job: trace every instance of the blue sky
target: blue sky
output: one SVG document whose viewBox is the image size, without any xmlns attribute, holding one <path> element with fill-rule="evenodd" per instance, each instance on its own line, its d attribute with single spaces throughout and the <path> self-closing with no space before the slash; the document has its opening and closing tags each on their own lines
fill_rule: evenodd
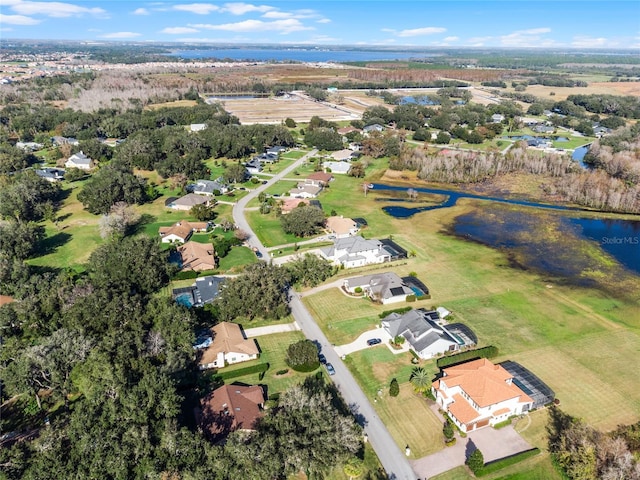
<svg viewBox="0 0 640 480">
<path fill-rule="evenodd" d="M 283 0 L 254 3 L 231 2 L 95 0 L 57 1 L 0 0 L 0 38 L 47 39 L 98 41 L 196 42 L 211 43 L 272 43 L 290 45 L 318 44 L 423 46 L 427 47 L 444 46 L 574 48 L 640 48 L 640 0 L 620 1 L 594 0 L 552 1 L 506 0 L 494 1 L 420 0 L 408 1 L 378 0 L 326 1 Z"/>
</svg>

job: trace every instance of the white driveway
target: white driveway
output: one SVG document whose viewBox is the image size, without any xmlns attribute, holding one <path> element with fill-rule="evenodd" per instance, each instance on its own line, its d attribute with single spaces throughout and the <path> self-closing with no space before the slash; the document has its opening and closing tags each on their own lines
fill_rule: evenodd
<svg viewBox="0 0 640 480">
<path fill-rule="evenodd" d="M 382 328 L 381 327 L 364 332 L 354 341 L 348 344 L 333 347 L 335 351 L 339 356 L 347 355 L 354 352 L 370 348 L 385 347 L 389 349 L 392 353 L 397 354 L 408 351 L 409 347 L 404 344 L 402 349 L 394 349 L 390 344 L 391 336 Z M 373 346 L 367 345 L 367 341 L 373 338 L 379 338 L 382 340 L 381 344 Z"/>
<path fill-rule="evenodd" d="M 256 337 L 269 334 L 295 331 L 299 331 L 301 329 L 295 321 L 290 323 L 273 325 L 261 327 L 257 327 L 244 330 L 245 337 L 248 338 Z"/>
</svg>

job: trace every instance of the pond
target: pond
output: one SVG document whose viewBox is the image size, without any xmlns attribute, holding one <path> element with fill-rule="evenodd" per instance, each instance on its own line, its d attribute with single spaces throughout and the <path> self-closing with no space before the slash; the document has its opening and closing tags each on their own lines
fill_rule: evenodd
<svg viewBox="0 0 640 480">
<path fill-rule="evenodd" d="M 527 233 L 531 228 L 536 228 L 536 221 L 523 222 L 522 217 L 528 215 L 533 219 L 536 214 L 535 210 L 546 211 L 585 212 L 590 210 L 581 208 L 547 204 L 536 202 L 479 195 L 442 189 L 412 187 L 420 193 L 446 195 L 446 200 L 440 204 L 413 208 L 399 205 L 389 205 L 382 208 L 384 212 L 396 218 L 409 218 L 417 213 L 455 206 L 459 198 L 471 198 L 504 204 L 531 207 L 532 213 L 513 213 L 513 219 L 499 226 L 492 224 L 491 228 L 487 228 L 487 223 L 476 215 L 462 216 L 457 218 L 454 230 L 456 235 L 467 237 L 496 248 L 513 248 L 528 249 L 537 247 L 520 239 L 528 238 Z M 563 228 L 574 232 L 583 239 L 598 242 L 599 246 L 626 268 L 640 275 L 640 220 L 629 220 L 562 217 Z M 542 268 L 556 274 L 567 275 L 566 266 L 556 259 L 557 255 L 552 252 L 542 256 L 537 260 Z M 407 187 L 374 184 L 374 190 L 406 191 Z"/>
<path fill-rule="evenodd" d="M 412 104 L 425 105 L 438 105 L 438 102 L 429 98 L 428 96 L 424 95 L 417 96 L 406 96 L 402 97 L 400 101 L 400 105 Z"/>
</svg>

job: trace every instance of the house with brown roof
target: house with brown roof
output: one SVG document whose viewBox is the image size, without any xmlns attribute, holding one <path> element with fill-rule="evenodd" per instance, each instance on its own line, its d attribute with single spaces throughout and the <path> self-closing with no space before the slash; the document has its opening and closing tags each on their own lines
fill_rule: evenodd
<svg viewBox="0 0 640 480">
<path fill-rule="evenodd" d="M 213 368 L 222 368 L 227 365 L 257 359 L 259 355 L 259 351 L 254 339 L 246 339 L 243 334 L 239 325 L 228 322 L 221 322 L 211 329 L 213 341 L 202 353 L 198 362 L 199 367 L 201 370 Z"/>
<path fill-rule="evenodd" d="M 359 230 L 358 224 L 350 218 L 346 218 L 342 216 L 331 216 L 326 219 L 326 230 L 331 234 L 335 235 L 336 238 L 344 238 L 355 235 Z"/>
<path fill-rule="evenodd" d="M 294 198 L 302 198 L 307 199 L 312 198 L 316 198 L 323 188 L 322 186 L 316 186 L 303 183 L 299 183 L 297 187 L 290 190 L 290 196 Z"/>
<path fill-rule="evenodd" d="M 281 211 L 282 214 L 287 214 L 300 205 L 309 205 L 309 201 L 305 199 L 301 198 L 289 198 L 282 200 Z"/>
<path fill-rule="evenodd" d="M 514 376 L 500 365 L 496 365 L 486 359 L 479 359 L 442 369 L 442 377 L 432 383 L 432 392 L 439 406 L 446 411 L 451 419 L 463 432 L 467 432 L 504 421 L 513 415 L 517 415 L 528 412 L 533 406 L 533 400 L 513 382 Z"/>
<path fill-rule="evenodd" d="M 223 385 L 200 400 L 200 407 L 196 409 L 196 420 L 204 432 L 214 438 L 223 437 L 236 430 L 253 430 L 257 420 L 262 417 L 265 399 L 262 387 L 255 385 L 251 386 L 237 385 Z"/>
<path fill-rule="evenodd" d="M 346 135 L 353 132 L 362 132 L 362 130 L 354 127 L 352 126 L 346 126 L 348 127 L 344 127 L 337 130 L 337 133 L 341 135 Z"/>
<path fill-rule="evenodd" d="M 184 220 L 182 220 L 171 226 L 158 228 L 162 243 L 173 243 L 175 242 L 186 243 L 194 232 L 205 232 L 208 227 L 208 222 L 191 222 Z"/>
<path fill-rule="evenodd" d="M 193 241 L 189 241 L 177 248 L 177 252 L 180 256 L 181 260 L 181 270 L 184 271 L 188 270 L 199 271 L 212 270 L 216 268 L 215 251 L 212 244 L 205 244 Z"/>
<path fill-rule="evenodd" d="M 320 172 L 314 172 L 309 175 L 305 181 L 305 183 L 313 185 L 325 186 L 331 181 L 335 179 L 331 173 Z"/>
<path fill-rule="evenodd" d="M 210 205 L 211 199 L 207 197 L 192 193 L 190 193 L 185 195 L 170 202 L 167 207 L 175 210 L 188 211 L 193 207 L 197 205 Z"/>
</svg>

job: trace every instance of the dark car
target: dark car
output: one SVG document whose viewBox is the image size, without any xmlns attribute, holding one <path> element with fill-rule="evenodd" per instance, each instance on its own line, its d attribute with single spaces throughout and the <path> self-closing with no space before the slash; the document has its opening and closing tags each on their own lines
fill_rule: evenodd
<svg viewBox="0 0 640 480">
<path fill-rule="evenodd" d="M 320 353 L 318 356 L 319 362 L 322 364 L 326 364 L 327 362 L 327 360 L 324 354 Z"/>
<path fill-rule="evenodd" d="M 380 344 L 383 341 L 379 338 L 374 338 L 367 340 L 367 346 L 372 346 Z"/>
<path fill-rule="evenodd" d="M 257 258 L 261 258 L 263 257 L 262 253 L 258 250 L 255 250 L 254 252 Z"/>
<path fill-rule="evenodd" d="M 326 369 L 330 376 L 335 374 L 335 370 L 332 364 L 330 363 L 326 363 L 325 365 Z"/>
</svg>

